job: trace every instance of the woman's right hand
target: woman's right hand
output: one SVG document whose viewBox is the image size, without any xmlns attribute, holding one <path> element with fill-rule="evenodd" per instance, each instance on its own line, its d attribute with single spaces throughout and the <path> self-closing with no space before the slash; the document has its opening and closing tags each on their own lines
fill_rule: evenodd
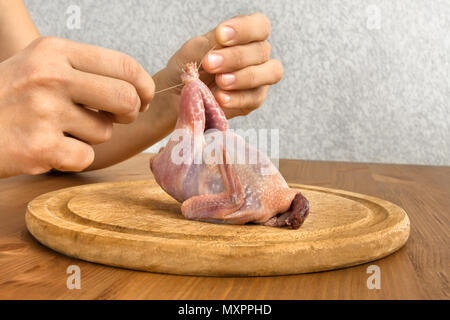
<svg viewBox="0 0 450 320">
<path fill-rule="evenodd" d="M 151 76 L 132 58 L 122 53 L 99 47 L 74 42 L 66 39 L 41 37 L 32 42 L 27 48 L 0 64 L 0 178 L 22 174 L 41 174 L 53 168 L 62 171 L 82 171 L 94 161 L 94 152 L 91 145 L 105 142 L 111 138 L 113 122 L 122 123 L 129 123 L 134 121 L 140 111 L 145 111 L 153 98 L 155 85 Z"/>
</svg>

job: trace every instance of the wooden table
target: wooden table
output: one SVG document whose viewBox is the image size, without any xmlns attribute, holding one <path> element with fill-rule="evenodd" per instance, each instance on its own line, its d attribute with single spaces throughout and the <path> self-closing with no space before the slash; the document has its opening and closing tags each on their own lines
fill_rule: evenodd
<svg viewBox="0 0 450 320">
<path fill-rule="evenodd" d="M 405 209 L 411 219 L 411 235 L 405 247 L 384 259 L 363 265 L 334 271 L 291 276 L 230 278 L 179 276 L 132 271 L 76 260 L 57 253 L 39 244 L 27 231 L 24 218 L 27 203 L 36 196 L 54 190 L 77 185 L 107 181 L 136 180 L 152 178 L 148 168 L 148 155 L 142 154 L 115 166 L 94 172 L 78 174 L 46 174 L 38 176 L 21 176 L 0 180 L 0 298 L 7 299 L 225 299 L 449 299 L 450 293 L 448 281 L 449 259 L 450 173 L 450 167 L 373 164 L 287 160 L 280 160 L 280 169 L 287 181 L 342 189 L 380 197 L 397 204 Z M 68 275 L 66 271 L 69 265 L 78 265 L 81 270 L 81 289 L 68 290 L 66 284 Z M 379 266 L 381 273 L 381 289 L 367 289 L 367 267 L 372 264 Z"/>
</svg>

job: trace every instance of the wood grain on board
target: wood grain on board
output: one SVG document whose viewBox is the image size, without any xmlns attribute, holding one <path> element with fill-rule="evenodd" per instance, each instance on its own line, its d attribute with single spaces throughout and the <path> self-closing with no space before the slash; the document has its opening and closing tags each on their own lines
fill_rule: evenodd
<svg viewBox="0 0 450 320">
<path fill-rule="evenodd" d="M 25 214 L 28 202 L 42 194 L 64 188 L 101 182 L 151 179 L 148 167 L 148 155 L 141 154 L 118 165 L 98 171 L 79 174 L 48 174 L 36 176 L 21 176 L 0 180 L 0 298 L 19 299 L 37 298 L 68 299 L 76 298 L 91 299 L 145 299 L 344 299 L 409 299 L 426 298 L 448 299 L 450 295 L 448 281 L 448 268 L 450 188 L 450 167 L 348 163 L 290 160 L 280 160 L 280 170 L 288 182 L 347 190 L 387 200 L 405 209 L 409 216 L 411 229 L 409 239 L 404 247 L 385 258 L 357 266 L 322 272 L 283 276 L 247 277 L 217 277 L 185 276 L 135 271 L 78 260 L 56 252 L 42 245 L 31 236 L 25 226 Z M 67 267 L 74 264 L 81 268 L 81 290 L 70 290 L 66 288 Z M 369 290 L 366 284 L 368 276 L 367 267 L 372 264 L 379 266 L 381 273 L 381 289 Z"/>
<path fill-rule="evenodd" d="M 144 180 L 91 184 L 58 190 L 40 196 L 30 202 L 27 209 L 26 221 L 29 232 L 43 244 L 63 254 L 88 261 L 138 270 L 184 275 L 227 276 L 264 276 L 294 274 L 330 270 L 363 263 L 383 257 L 394 252 L 404 245 L 409 235 L 409 220 L 403 209 L 389 202 L 369 196 L 332 189 L 293 184 L 289 186 L 299 189 L 310 201 L 310 214 L 301 228 L 296 230 L 255 225 L 230 225 L 209 223 L 184 219 L 178 202 L 165 193 L 153 179 Z"/>
</svg>

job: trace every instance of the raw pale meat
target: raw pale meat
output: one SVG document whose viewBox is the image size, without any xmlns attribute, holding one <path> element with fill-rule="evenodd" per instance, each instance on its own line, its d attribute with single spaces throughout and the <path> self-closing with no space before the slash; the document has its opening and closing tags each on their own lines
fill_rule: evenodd
<svg viewBox="0 0 450 320">
<path fill-rule="evenodd" d="M 185 68 L 181 77 L 184 84 L 182 91 L 178 119 L 175 130 L 166 146 L 150 160 L 150 167 L 158 184 L 169 194 L 182 203 L 181 210 L 185 218 L 210 222 L 236 224 L 254 223 L 280 227 L 285 226 L 295 229 L 300 227 L 309 212 L 309 202 L 298 190 L 290 189 L 282 176 L 266 155 L 249 145 L 239 136 L 228 130 L 228 122 L 222 110 L 209 89 L 200 79 L 195 63 L 188 63 Z M 249 160 L 252 153 L 258 155 L 253 163 Z M 238 145 L 245 146 L 240 152 L 236 149 Z M 245 154 L 244 161 L 238 161 Z"/>
</svg>

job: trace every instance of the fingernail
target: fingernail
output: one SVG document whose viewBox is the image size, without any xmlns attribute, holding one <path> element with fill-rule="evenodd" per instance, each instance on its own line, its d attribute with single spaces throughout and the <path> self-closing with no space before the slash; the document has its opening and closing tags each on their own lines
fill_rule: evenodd
<svg viewBox="0 0 450 320">
<path fill-rule="evenodd" d="M 223 60 L 224 60 L 222 56 L 218 54 L 209 54 L 208 57 L 208 64 L 210 67 L 210 68 L 214 69 L 219 67 L 223 64 Z"/>
<path fill-rule="evenodd" d="M 220 29 L 220 36 L 223 43 L 226 44 L 228 43 L 234 38 L 235 34 L 235 30 L 232 28 L 228 26 L 225 26 Z"/>
<path fill-rule="evenodd" d="M 226 74 L 222 74 L 221 76 L 221 80 L 224 86 L 228 86 L 234 83 L 236 79 L 235 75 L 230 73 Z"/>
<path fill-rule="evenodd" d="M 143 112 L 146 112 L 149 108 L 150 105 L 148 103 L 143 110 Z"/>
</svg>

